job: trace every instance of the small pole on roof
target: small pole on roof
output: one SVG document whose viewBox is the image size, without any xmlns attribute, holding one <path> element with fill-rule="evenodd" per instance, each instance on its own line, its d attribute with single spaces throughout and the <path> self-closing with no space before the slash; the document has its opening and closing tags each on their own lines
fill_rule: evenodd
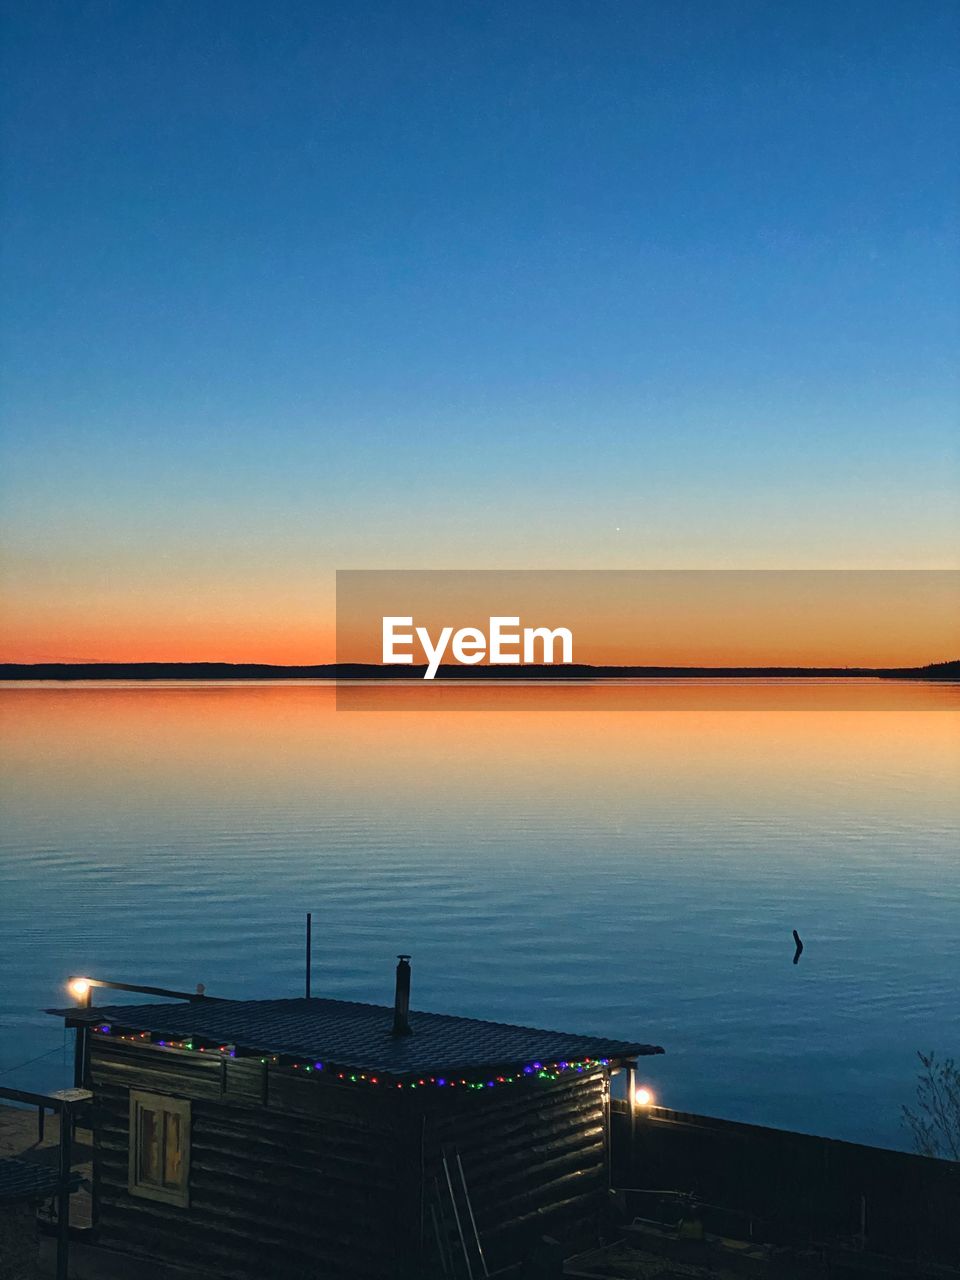
<svg viewBox="0 0 960 1280">
<path fill-rule="evenodd" d="M 312 912 L 307 912 L 306 917 L 305 969 L 305 998 L 309 999 L 311 996 L 311 973 L 312 951 Z"/>
<path fill-rule="evenodd" d="M 410 1034 L 409 1013 L 411 968 L 409 962 L 410 956 L 406 954 L 400 954 L 396 968 L 396 978 L 393 1035 L 398 1036 Z"/>
</svg>

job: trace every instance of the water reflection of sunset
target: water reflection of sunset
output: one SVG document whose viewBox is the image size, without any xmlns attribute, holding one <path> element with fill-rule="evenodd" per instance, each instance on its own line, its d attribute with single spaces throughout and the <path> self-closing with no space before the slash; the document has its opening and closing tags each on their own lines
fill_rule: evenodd
<svg viewBox="0 0 960 1280">
<path fill-rule="evenodd" d="M 669 1048 L 663 1071 L 647 1083 L 682 1108 L 896 1144 L 900 1101 L 909 1094 L 914 1054 L 956 1016 L 952 963 L 958 883 L 956 848 L 960 722 L 955 686 L 894 686 L 941 711 L 867 709 L 887 688 L 871 682 L 855 687 L 860 705 L 806 712 L 781 706 L 776 687 L 745 686 L 739 707 L 703 705 L 710 689 L 661 688 L 647 711 L 600 711 L 613 688 L 506 690 L 541 709 L 339 712 L 333 685 L 17 686 L 0 688 L 0 727 L 6 744 L 0 841 L 0 897 L 10 905 L 11 928 L 0 935 L 0 957 L 30 1009 L 68 972 L 121 973 L 183 985 L 203 980 L 219 995 L 298 993 L 302 979 L 302 911 L 314 910 L 317 981 L 326 993 L 362 1000 L 385 998 L 390 957 L 400 950 L 415 952 L 415 1006 L 532 1024 L 656 1033 Z M 22 967 L 39 935 L 51 957 L 42 971 Z M 799 927 L 807 949 L 796 968 L 791 930 Z M 557 710 L 568 695 L 583 702 L 581 711 Z M 398 700 L 417 690 L 380 690 Z"/>
<path fill-rule="evenodd" d="M 351 715 L 336 711 L 338 692 L 331 684 L 131 687 L 9 688 L 0 691 L 8 765 L 20 768 L 23 786 L 56 766 L 59 786 L 109 790 L 120 808 L 130 803 L 131 787 L 142 800 L 171 788 L 213 784 L 222 800 L 274 794 L 275 789 L 366 796 L 365 804 L 415 806 L 439 788 L 448 788 L 454 808 L 468 795 L 521 786 L 553 794 L 560 780 L 569 794 L 612 794 L 625 787 L 635 796 L 703 795 L 719 787 L 744 787 L 765 807 L 786 787 L 791 791 L 840 771 L 871 777 L 894 760 L 907 761 L 919 788 L 960 764 L 960 690 L 955 686 L 893 685 L 903 708 L 892 709 L 886 686 L 872 683 L 821 690 L 835 709 L 803 710 L 804 688 L 789 687 L 793 708 L 780 705 L 781 689 L 761 684 L 705 689 L 697 685 L 643 688 L 647 710 L 614 714 L 602 710 L 603 700 L 623 693 L 614 687 L 429 690 L 441 701 L 448 694 L 459 709 L 474 694 L 486 710 L 423 710 L 422 686 L 361 689 L 380 709 Z M 500 693 L 509 701 L 510 710 L 488 709 Z M 409 706 L 412 697 L 420 710 L 395 715 L 389 708 Z M 718 701 L 713 709 L 703 699 L 712 692 Z M 571 715 L 570 700 L 584 708 Z"/>
</svg>

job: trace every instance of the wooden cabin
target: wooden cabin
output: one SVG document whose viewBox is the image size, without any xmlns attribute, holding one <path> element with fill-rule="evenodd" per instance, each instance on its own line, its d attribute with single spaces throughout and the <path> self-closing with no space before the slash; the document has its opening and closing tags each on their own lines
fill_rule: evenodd
<svg viewBox="0 0 960 1280">
<path fill-rule="evenodd" d="M 596 1241 L 609 1183 L 610 1075 L 640 1055 L 663 1052 L 653 1046 L 409 1010 L 409 964 L 401 957 L 394 1008 L 324 998 L 229 1000 L 201 996 L 181 1002 L 54 1010 L 79 1031 L 78 1075 L 93 1094 L 95 1241 L 100 1248 L 230 1277 L 401 1278 L 453 1274 L 456 1255 L 480 1246 L 490 1270 L 517 1262 L 547 1233 L 571 1252 Z"/>
</svg>

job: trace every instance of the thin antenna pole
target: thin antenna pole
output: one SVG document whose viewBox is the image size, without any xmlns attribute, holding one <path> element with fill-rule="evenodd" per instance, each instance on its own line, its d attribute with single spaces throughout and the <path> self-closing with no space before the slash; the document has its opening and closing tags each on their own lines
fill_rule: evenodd
<svg viewBox="0 0 960 1280">
<path fill-rule="evenodd" d="M 456 1149 L 456 1161 L 459 1173 L 464 1198 L 468 1212 L 476 1249 L 483 1271 L 484 1277 L 489 1277 L 489 1273 L 478 1231 L 459 1150 Z"/>
<path fill-rule="evenodd" d="M 446 1150 L 442 1154 L 442 1163 L 454 1217 L 466 1268 L 468 1280 L 474 1280 L 474 1275 L 467 1244 L 458 1208 Z"/>
<path fill-rule="evenodd" d="M 312 951 L 312 913 L 308 912 L 306 916 L 305 970 L 305 996 L 308 1000 L 311 996 L 311 973 Z"/>
</svg>

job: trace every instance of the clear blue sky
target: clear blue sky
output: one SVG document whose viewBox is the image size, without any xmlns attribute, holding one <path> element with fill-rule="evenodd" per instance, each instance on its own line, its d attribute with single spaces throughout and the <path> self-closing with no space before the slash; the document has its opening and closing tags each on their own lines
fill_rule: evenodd
<svg viewBox="0 0 960 1280">
<path fill-rule="evenodd" d="M 753 3 L 733 1 L 434 3 L 17 0 L 8 4 L 2 70 L 5 241 L 2 261 L 4 586 L 20 620 L 9 656 L 119 657 L 109 638 L 168 657 L 179 625 L 184 657 L 271 657 L 270 620 L 282 615 L 309 649 L 328 621 L 334 567 L 911 567 L 958 564 L 958 144 L 960 137 L 960 7 L 952 0 Z M 218 624 L 230 641 L 211 653 Z"/>
</svg>

